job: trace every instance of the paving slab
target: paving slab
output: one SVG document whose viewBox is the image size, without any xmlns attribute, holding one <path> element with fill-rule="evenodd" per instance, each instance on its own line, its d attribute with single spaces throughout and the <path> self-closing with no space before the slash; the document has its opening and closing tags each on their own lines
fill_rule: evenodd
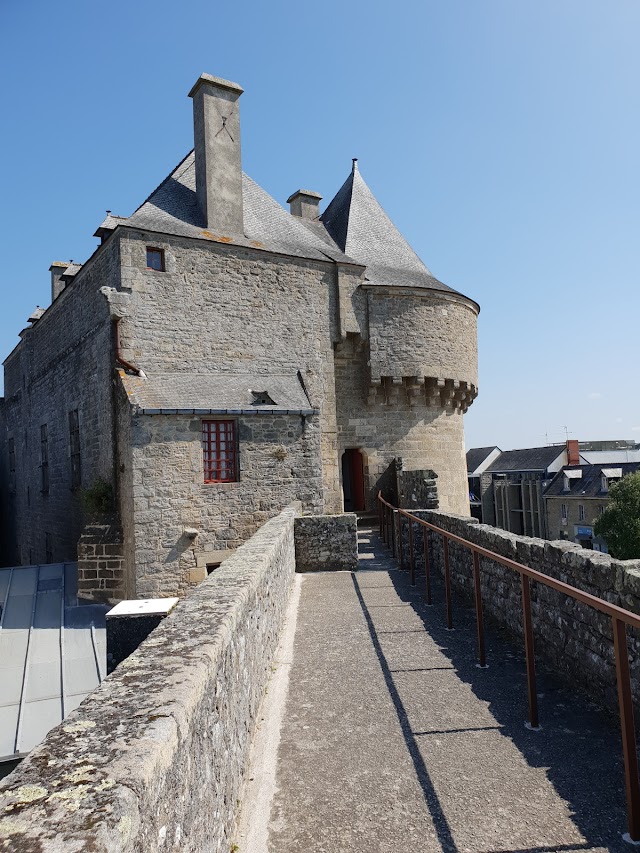
<svg viewBox="0 0 640 853">
<path fill-rule="evenodd" d="M 466 853 L 631 850 L 620 838 L 626 827 L 622 767 L 617 721 L 540 672 L 538 684 L 542 732 L 526 729 L 526 675 L 522 654 L 499 629 L 487 631 L 488 669 L 476 668 L 474 611 L 455 599 L 455 631 L 445 630 L 443 591 L 435 584 L 434 606 L 426 607 L 420 586 L 413 588 L 373 531 L 360 530 L 360 571 L 312 574 L 302 577 L 293 649 L 288 664 L 289 687 L 279 730 L 275 782 L 264 846 L 246 853 L 277 853 L 361 851 L 371 853 L 409 849 Z"/>
</svg>

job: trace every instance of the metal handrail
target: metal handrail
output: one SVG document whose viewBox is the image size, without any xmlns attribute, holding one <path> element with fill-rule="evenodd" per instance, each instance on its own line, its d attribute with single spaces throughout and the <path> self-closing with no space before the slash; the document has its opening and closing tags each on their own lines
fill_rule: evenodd
<svg viewBox="0 0 640 853">
<path fill-rule="evenodd" d="M 427 532 L 431 531 L 442 536 L 447 627 L 453 629 L 453 617 L 449 549 L 450 540 L 471 551 L 473 559 L 474 601 L 476 612 L 479 668 L 486 668 L 486 656 L 480 575 L 480 557 L 484 557 L 520 574 L 524 642 L 525 646 L 529 708 L 529 728 L 539 730 L 535 669 L 535 658 L 530 581 L 536 581 L 609 616 L 612 620 L 614 649 L 625 775 L 628 833 L 622 837 L 627 841 L 640 844 L 640 784 L 626 630 L 627 625 L 640 630 L 640 616 L 536 570 L 494 552 L 448 531 L 386 501 L 380 491 L 377 497 L 380 534 L 384 542 L 392 548 L 393 556 L 397 553 L 401 568 L 404 562 L 402 528 L 402 521 L 405 517 L 409 522 L 409 568 L 411 585 L 416 586 L 415 561 L 413 550 L 413 522 L 423 526 L 425 581 L 425 600 L 428 605 L 432 605 L 430 562 Z"/>
</svg>

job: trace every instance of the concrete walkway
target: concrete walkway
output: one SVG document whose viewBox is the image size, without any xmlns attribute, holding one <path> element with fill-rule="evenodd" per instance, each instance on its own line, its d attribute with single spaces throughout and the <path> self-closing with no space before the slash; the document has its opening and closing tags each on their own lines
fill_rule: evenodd
<svg viewBox="0 0 640 853">
<path fill-rule="evenodd" d="M 238 841 L 239 853 L 311 853 L 432 851 L 545 853 L 549 851 L 582 851 L 631 850 L 620 838 L 626 827 L 622 769 L 616 720 L 597 711 L 584 697 L 571 695 L 541 673 L 539 680 L 542 732 L 526 730 L 526 683 L 522 655 L 495 630 L 487 638 L 489 669 L 476 668 L 474 612 L 455 602 L 455 631 L 445 630 L 443 593 L 436 584 L 433 608 L 422 604 L 422 578 L 417 589 L 410 588 L 406 572 L 399 572 L 375 532 L 360 531 L 360 573 L 318 573 L 298 578 L 299 606 L 289 621 L 289 649 L 282 649 L 260 736 L 270 741 L 270 759 L 262 747 L 263 768 L 252 769 L 254 790 L 247 793 Z M 246 827 L 263 822 L 264 832 L 251 835 Z"/>
</svg>

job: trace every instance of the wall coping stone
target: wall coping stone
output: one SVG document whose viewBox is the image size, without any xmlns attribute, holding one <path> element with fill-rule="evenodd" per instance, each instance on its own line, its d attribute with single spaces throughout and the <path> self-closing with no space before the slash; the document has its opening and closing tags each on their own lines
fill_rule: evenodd
<svg viewBox="0 0 640 853">
<path fill-rule="evenodd" d="M 97 853 L 146 853 L 177 845 L 186 850 L 229 845 L 253 727 L 268 676 L 293 579 L 294 568 L 293 521 L 301 506 L 295 503 L 270 520 L 211 575 L 190 593 L 143 643 L 0 784 L 0 842 L 27 853 L 53 853 L 91 850 Z"/>
</svg>

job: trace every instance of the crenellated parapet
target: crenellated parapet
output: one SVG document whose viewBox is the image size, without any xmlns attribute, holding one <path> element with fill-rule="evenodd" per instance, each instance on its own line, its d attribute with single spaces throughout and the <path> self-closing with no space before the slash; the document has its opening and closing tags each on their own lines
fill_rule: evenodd
<svg viewBox="0 0 640 853">
<path fill-rule="evenodd" d="M 421 405 L 461 411 L 464 414 L 477 395 L 477 388 L 475 384 L 460 380 L 440 378 L 411 376 L 398 377 L 385 376 L 377 378 L 372 378 L 368 393 L 368 406 L 382 405 L 391 407 L 406 403 L 411 407 Z"/>
</svg>

